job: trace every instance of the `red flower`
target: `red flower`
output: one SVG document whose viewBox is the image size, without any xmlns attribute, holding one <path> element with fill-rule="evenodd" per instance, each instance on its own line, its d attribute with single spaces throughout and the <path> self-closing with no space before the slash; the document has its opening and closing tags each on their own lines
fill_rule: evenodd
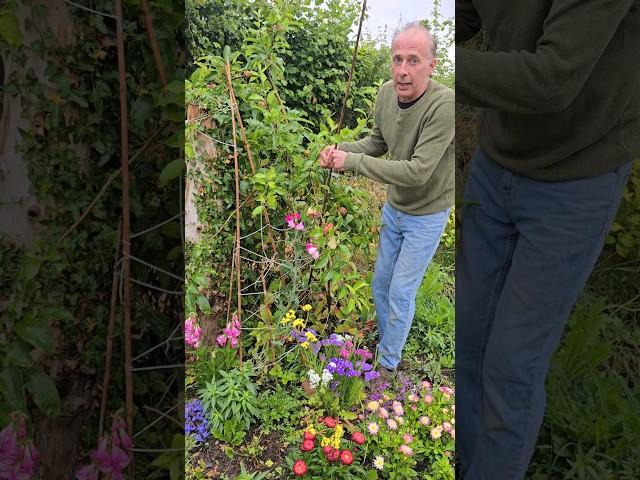
<svg viewBox="0 0 640 480">
<path fill-rule="evenodd" d="M 305 475 L 307 471 L 307 467 L 306 463 L 302 460 L 298 460 L 294 463 L 293 468 L 293 473 L 297 476 L 301 476 Z"/>
<path fill-rule="evenodd" d="M 331 428 L 335 428 L 337 424 L 336 420 L 333 418 L 329 416 L 324 419 L 324 423 L 327 427 Z"/>
<path fill-rule="evenodd" d="M 348 450 L 345 450 L 341 451 L 339 456 L 342 463 L 346 465 L 350 465 L 354 462 L 354 457 L 352 452 Z"/>
<path fill-rule="evenodd" d="M 333 223 L 329 223 L 325 225 L 324 224 L 323 231 L 324 234 L 328 234 L 330 230 L 334 228 L 334 227 Z"/>
<path fill-rule="evenodd" d="M 328 461 L 330 462 L 334 462 L 338 460 L 340 455 L 340 450 L 337 449 L 331 446 L 326 446 L 323 450 Z"/>
<path fill-rule="evenodd" d="M 304 440 L 315 440 L 315 435 L 308 431 L 304 431 L 303 438 L 304 436 Z"/>
<path fill-rule="evenodd" d="M 304 440 L 300 448 L 303 452 L 307 452 L 313 450 L 314 446 L 314 444 L 313 440 Z"/>
<path fill-rule="evenodd" d="M 351 437 L 352 439 L 356 444 L 361 445 L 365 443 L 365 439 L 364 435 L 360 432 L 357 431 L 353 433 Z"/>
</svg>

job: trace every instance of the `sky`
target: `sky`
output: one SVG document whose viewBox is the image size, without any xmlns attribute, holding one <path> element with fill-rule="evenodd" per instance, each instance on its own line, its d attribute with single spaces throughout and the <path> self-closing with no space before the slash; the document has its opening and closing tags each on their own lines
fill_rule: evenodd
<svg viewBox="0 0 640 480">
<path fill-rule="evenodd" d="M 363 26 L 363 32 L 369 32 L 373 38 L 384 30 L 384 26 L 388 25 L 388 43 L 394 30 L 402 23 L 428 18 L 433 6 L 433 2 L 429 0 L 367 0 L 367 7 L 368 19 L 365 19 Z M 454 17 L 455 7 L 455 0 L 441 0 L 441 13 L 444 18 Z M 357 33 L 357 24 L 353 30 Z"/>
</svg>

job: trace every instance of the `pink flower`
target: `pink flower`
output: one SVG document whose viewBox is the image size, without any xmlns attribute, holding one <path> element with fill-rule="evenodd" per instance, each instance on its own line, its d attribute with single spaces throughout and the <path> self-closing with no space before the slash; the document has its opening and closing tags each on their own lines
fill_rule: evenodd
<svg viewBox="0 0 640 480">
<path fill-rule="evenodd" d="M 306 245 L 306 249 L 309 254 L 315 259 L 319 258 L 319 252 L 316 246 L 309 242 Z"/>
<path fill-rule="evenodd" d="M 4 428 L 0 433 L 0 478 L 5 479 L 28 480 L 32 479 L 39 453 L 27 436 L 25 421 L 22 415 L 15 413 L 11 415 L 11 423 Z"/>
<path fill-rule="evenodd" d="M 378 433 L 379 429 L 378 423 L 372 422 L 368 424 L 367 428 L 368 430 L 371 435 L 375 435 Z"/>
<path fill-rule="evenodd" d="M 404 434 L 403 439 L 406 444 L 410 443 L 414 440 L 412 436 L 408 434 Z"/>
<path fill-rule="evenodd" d="M 411 456 L 413 455 L 413 451 L 412 448 L 407 445 L 401 445 L 399 448 L 401 452 L 402 453 L 407 456 Z"/>
<path fill-rule="evenodd" d="M 298 230 L 304 230 L 304 225 L 302 221 L 301 220 L 300 214 L 296 212 L 292 213 L 294 214 L 288 214 L 285 216 L 285 220 L 289 228 L 290 228 Z"/>
<path fill-rule="evenodd" d="M 379 416 L 384 419 L 388 418 L 389 415 L 387 410 L 383 407 L 381 407 L 378 412 Z"/>
<path fill-rule="evenodd" d="M 427 416 L 421 416 L 419 419 L 419 423 L 424 426 L 428 426 L 430 423 L 430 418 Z"/>
<path fill-rule="evenodd" d="M 198 348 L 200 344 L 201 329 L 196 323 L 195 316 L 190 316 L 185 322 L 185 342 L 190 346 Z"/>
<path fill-rule="evenodd" d="M 348 359 L 349 355 L 349 351 L 345 349 L 342 349 L 340 353 L 341 357 L 345 359 Z"/>
<path fill-rule="evenodd" d="M 97 480 L 98 476 L 98 467 L 92 463 L 91 465 L 87 465 L 80 468 L 76 473 L 76 480 Z"/>
<path fill-rule="evenodd" d="M 387 426 L 388 426 L 390 430 L 397 430 L 398 426 L 396 421 L 392 419 L 388 419 L 387 422 Z"/>
<path fill-rule="evenodd" d="M 232 337 L 230 340 L 230 345 L 232 348 L 236 348 L 238 343 L 238 338 L 236 337 Z"/>
<path fill-rule="evenodd" d="M 112 425 L 113 444 L 117 447 L 121 447 L 128 449 L 133 446 L 133 442 L 131 438 L 127 432 L 127 426 L 123 418 L 114 415 L 114 419 Z"/>
<path fill-rule="evenodd" d="M 445 421 L 442 425 L 444 431 L 449 432 L 452 430 L 452 426 L 451 423 Z"/>
<path fill-rule="evenodd" d="M 427 394 L 424 399 L 424 400 L 427 404 L 431 404 L 433 401 L 433 397 L 431 395 Z"/>
<path fill-rule="evenodd" d="M 220 347 L 224 347 L 226 343 L 227 339 L 226 335 L 222 334 L 223 335 L 219 335 L 216 340 Z"/>
<path fill-rule="evenodd" d="M 422 380 L 422 388 L 426 390 L 430 389 L 431 387 L 431 383 L 428 381 L 424 380 L 423 382 Z"/>
<path fill-rule="evenodd" d="M 455 439 L 455 429 L 453 429 L 449 432 L 451 434 L 449 435 L 453 438 L 451 439 Z"/>
<path fill-rule="evenodd" d="M 454 392 L 450 387 L 442 386 L 438 389 L 446 396 L 452 396 Z"/>
</svg>

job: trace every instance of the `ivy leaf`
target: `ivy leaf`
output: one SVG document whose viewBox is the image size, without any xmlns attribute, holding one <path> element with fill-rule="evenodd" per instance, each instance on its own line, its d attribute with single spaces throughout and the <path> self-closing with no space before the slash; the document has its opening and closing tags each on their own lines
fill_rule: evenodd
<svg viewBox="0 0 640 480">
<path fill-rule="evenodd" d="M 8 44 L 13 47 L 19 48 L 22 44 L 22 34 L 20 30 L 19 21 L 14 15 L 5 12 L 0 14 L 0 37 Z"/>
<path fill-rule="evenodd" d="M 171 180 L 175 178 L 179 177 L 185 165 L 184 159 L 178 159 L 168 163 L 163 169 L 160 174 L 159 178 L 161 185 L 165 185 Z"/>
<path fill-rule="evenodd" d="M 60 413 L 61 402 L 58 391 L 56 386 L 52 379 L 46 374 L 39 370 L 31 370 L 26 385 L 27 389 L 32 395 L 34 402 L 42 412 L 49 416 L 54 416 Z"/>
</svg>

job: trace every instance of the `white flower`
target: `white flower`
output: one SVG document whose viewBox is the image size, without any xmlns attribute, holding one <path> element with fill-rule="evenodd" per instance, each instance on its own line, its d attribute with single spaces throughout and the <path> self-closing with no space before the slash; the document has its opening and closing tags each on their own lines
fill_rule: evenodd
<svg viewBox="0 0 640 480">
<path fill-rule="evenodd" d="M 380 456 L 376 456 L 374 459 L 373 464 L 374 467 L 379 470 L 382 470 L 384 466 L 384 457 Z"/>
<path fill-rule="evenodd" d="M 312 369 L 310 369 L 307 373 L 309 377 L 309 382 L 311 387 L 315 389 L 317 387 L 321 380 L 319 375 Z"/>
<path fill-rule="evenodd" d="M 333 374 L 326 369 L 323 369 L 322 374 L 321 384 L 322 386 L 326 386 L 329 382 L 333 380 Z"/>
</svg>

